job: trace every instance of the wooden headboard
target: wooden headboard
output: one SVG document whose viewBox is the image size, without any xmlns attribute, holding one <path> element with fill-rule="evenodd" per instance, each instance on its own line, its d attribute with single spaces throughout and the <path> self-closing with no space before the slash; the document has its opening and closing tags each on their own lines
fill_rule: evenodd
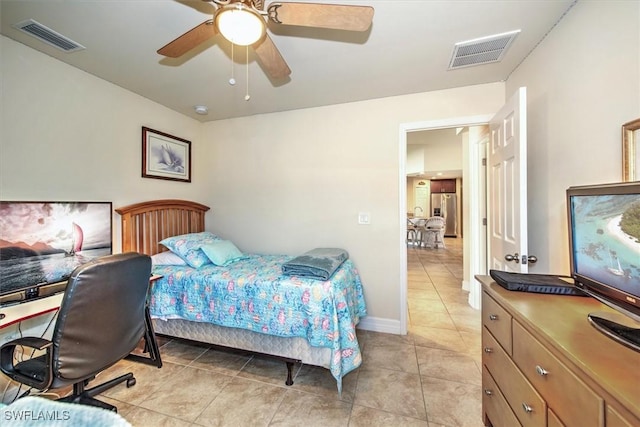
<svg viewBox="0 0 640 427">
<path fill-rule="evenodd" d="M 195 202 L 172 199 L 143 202 L 115 209 L 117 213 L 121 215 L 122 243 L 122 252 L 133 251 L 151 255 L 167 250 L 159 242 L 165 238 L 178 235 L 204 231 L 205 223 L 205 214 L 209 207 Z"/>
</svg>

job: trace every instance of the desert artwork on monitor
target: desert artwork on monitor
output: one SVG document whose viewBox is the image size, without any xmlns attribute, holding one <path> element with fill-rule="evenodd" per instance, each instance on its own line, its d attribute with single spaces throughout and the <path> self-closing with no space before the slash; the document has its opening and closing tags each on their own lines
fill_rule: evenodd
<svg viewBox="0 0 640 427">
<path fill-rule="evenodd" d="M 112 207 L 110 202 L 16 202 L 0 201 L 0 294 L 33 286 L 66 280 L 75 268 L 95 258 L 112 253 Z"/>
</svg>

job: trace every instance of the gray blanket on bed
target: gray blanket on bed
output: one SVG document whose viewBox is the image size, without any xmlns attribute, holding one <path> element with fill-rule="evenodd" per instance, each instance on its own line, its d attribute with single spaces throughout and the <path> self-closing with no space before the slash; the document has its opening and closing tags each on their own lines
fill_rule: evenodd
<svg viewBox="0 0 640 427">
<path fill-rule="evenodd" d="M 289 276 L 295 276 L 323 280 L 328 280 L 344 261 L 348 259 L 349 255 L 344 249 L 336 248 L 316 248 L 302 254 L 283 264 L 282 269 L 283 274 Z"/>
</svg>

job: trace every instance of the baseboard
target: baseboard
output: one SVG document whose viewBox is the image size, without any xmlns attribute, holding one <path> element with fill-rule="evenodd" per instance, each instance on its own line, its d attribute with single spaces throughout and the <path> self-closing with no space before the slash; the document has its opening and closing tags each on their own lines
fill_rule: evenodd
<svg viewBox="0 0 640 427">
<path fill-rule="evenodd" d="M 399 335 L 401 334 L 400 320 L 381 318 L 372 317 L 370 316 L 366 316 L 360 320 L 357 326 L 359 330 L 360 329 L 377 332 L 394 334 Z"/>
</svg>

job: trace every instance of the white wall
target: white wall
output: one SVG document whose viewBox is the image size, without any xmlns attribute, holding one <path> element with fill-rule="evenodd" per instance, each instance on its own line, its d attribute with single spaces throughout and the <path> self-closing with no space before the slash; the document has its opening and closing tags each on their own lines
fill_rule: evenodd
<svg viewBox="0 0 640 427">
<path fill-rule="evenodd" d="M 2 93 L 1 99 L 0 166 L 0 198 L 6 200 L 112 201 L 115 208 L 137 202 L 160 198 L 181 198 L 198 200 L 207 187 L 209 169 L 201 154 L 201 123 L 61 62 L 0 35 Z M 192 141 L 192 184 L 141 177 L 141 126 L 146 126 Z M 116 251 L 120 251 L 119 216 L 114 213 L 114 220 Z"/>
<path fill-rule="evenodd" d="M 402 123 L 487 114 L 497 111 L 504 101 L 504 85 L 500 83 L 490 84 L 316 108 L 206 123 L 203 138 L 208 140 L 206 153 L 214 180 L 204 199 L 214 210 L 211 228 L 220 234 L 232 238 L 243 251 L 297 253 L 318 246 L 339 246 L 348 250 L 361 273 L 370 316 L 395 327 L 399 318 L 400 257 L 398 247 L 401 220 L 398 216 L 399 200 L 399 130 Z M 358 212 L 370 212 L 372 225 L 357 224 Z"/>
<path fill-rule="evenodd" d="M 0 199 L 9 200 L 112 201 L 114 208 L 141 201 L 162 198 L 183 198 L 197 200 L 206 188 L 208 169 L 201 159 L 201 126 L 199 122 L 157 104 L 4 37 L 0 35 L 0 79 L 2 91 L 0 105 Z M 193 184 L 141 178 L 141 129 L 143 125 L 193 141 Z M 51 317 L 47 314 L 1 330 L 0 343 L 22 334 L 42 335 Z M 121 250 L 119 215 L 113 213 L 114 253 Z"/>
<path fill-rule="evenodd" d="M 398 130 L 403 123 L 491 114 L 506 100 L 504 83 L 490 84 L 242 118 L 202 124 L 0 36 L 2 84 L 2 122 L 0 148 L 0 199 L 112 200 L 115 207 L 144 200 L 171 197 L 192 199 L 212 206 L 207 228 L 232 239 L 245 251 L 295 253 L 319 246 L 340 246 L 347 249 L 361 271 L 370 317 L 394 324 L 400 317 L 398 240 L 400 235 Z M 614 181 L 621 179 L 620 124 L 640 116 L 640 3 L 628 1 L 580 1 L 505 83 L 508 96 L 521 86 L 528 86 L 529 135 L 529 250 L 541 260 L 531 271 L 568 273 L 564 192 L 569 185 Z M 142 125 L 193 141 L 193 183 L 189 184 L 140 178 Z M 372 225 L 357 225 L 357 212 L 370 212 Z M 121 243 L 116 229 L 116 250 Z"/>
<path fill-rule="evenodd" d="M 458 136 L 445 143 L 437 143 L 424 145 L 424 151 L 425 163 L 424 167 L 426 171 L 441 170 L 457 170 L 462 171 L 462 136 Z"/>
<path fill-rule="evenodd" d="M 568 186 L 621 181 L 622 177 L 621 158 L 621 124 L 640 117 L 640 1 L 581 1 L 574 6 L 560 23 L 511 76 L 507 82 L 507 97 L 521 86 L 527 86 L 528 110 L 528 157 L 529 253 L 538 256 L 539 262 L 529 267 L 531 272 L 569 273 L 565 191 Z"/>
<path fill-rule="evenodd" d="M 114 207 L 157 198 L 178 198 L 195 200 L 212 207 L 207 217 L 207 228 L 235 241 L 244 251 L 296 254 L 317 246 L 339 246 L 348 249 L 362 275 L 370 317 L 393 329 L 399 327 L 400 263 L 398 244 L 401 224 L 399 216 L 399 129 L 401 123 L 485 114 L 496 111 L 504 99 L 504 83 L 497 83 L 272 114 L 202 124 L 141 97 L 6 38 L 0 37 L 2 83 L 0 161 L 0 198 L 7 200 L 112 200 Z M 192 141 L 192 184 L 141 178 L 141 126 L 146 126 Z M 120 250 L 119 216 L 114 214 L 114 240 L 116 252 Z M 371 213 L 371 225 L 357 225 L 358 211 Z"/>
<path fill-rule="evenodd" d="M 425 158 L 424 147 L 420 145 L 407 145 L 407 159 L 406 168 L 407 174 L 420 174 L 424 173 L 425 169 Z"/>
</svg>

